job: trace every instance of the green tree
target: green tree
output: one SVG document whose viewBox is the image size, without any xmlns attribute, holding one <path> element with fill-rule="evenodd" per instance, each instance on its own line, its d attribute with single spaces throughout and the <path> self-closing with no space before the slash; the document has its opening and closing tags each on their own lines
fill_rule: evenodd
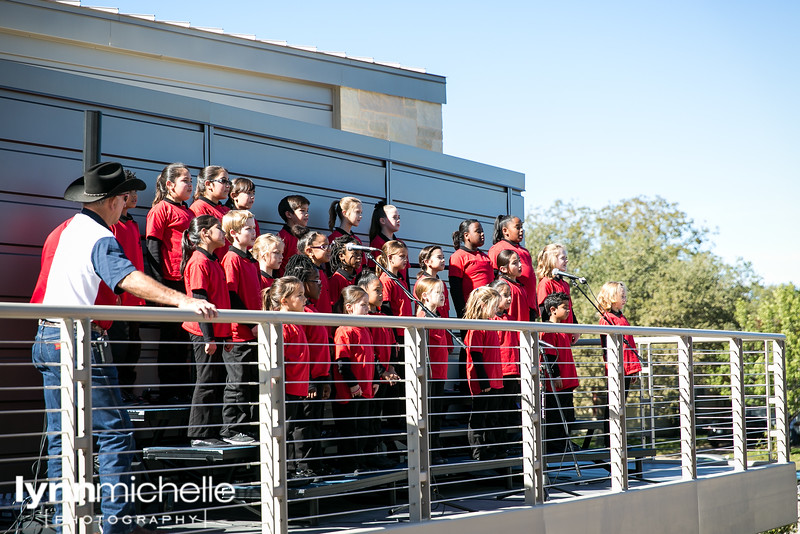
<svg viewBox="0 0 800 534">
<path fill-rule="evenodd" d="M 751 300 L 742 299 L 737 303 L 736 312 L 737 319 L 744 330 L 761 332 L 782 333 L 786 335 L 785 351 L 788 406 L 791 414 L 800 410 L 800 390 L 797 386 L 800 375 L 800 360 L 797 355 L 800 354 L 800 289 L 791 284 L 761 288 L 757 288 Z"/>
<path fill-rule="evenodd" d="M 629 289 L 629 303 L 626 314 L 632 324 L 647 326 L 695 328 L 734 329 L 738 327 L 735 315 L 736 302 L 749 296 L 750 287 L 755 279 L 749 264 L 728 265 L 709 250 L 711 230 L 698 225 L 673 203 L 661 198 L 636 197 L 596 210 L 560 202 L 545 210 L 536 210 L 526 218 L 526 244 L 535 256 L 547 243 L 560 242 L 566 246 L 570 257 L 569 270 L 588 278 L 591 289 L 597 292 L 605 281 L 623 281 Z M 573 301 L 578 320 L 585 323 L 597 323 L 597 314 L 587 299 L 574 290 Z"/>
</svg>

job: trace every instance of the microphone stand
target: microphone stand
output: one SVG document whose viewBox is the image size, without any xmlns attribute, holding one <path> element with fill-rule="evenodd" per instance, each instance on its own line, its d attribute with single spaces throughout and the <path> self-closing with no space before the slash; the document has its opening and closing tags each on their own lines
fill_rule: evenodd
<svg viewBox="0 0 800 534">
<path fill-rule="evenodd" d="M 421 310 L 425 313 L 427 317 L 434 318 L 440 317 L 436 313 L 427 308 L 421 301 L 414 297 L 410 290 L 405 287 L 400 280 L 385 267 L 378 262 L 371 251 L 365 252 L 369 255 L 377 267 L 391 279 L 412 301 L 416 303 Z M 444 329 L 452 338 L 459 347 L 466 350 L 466 346 L 462 340 L 451 329 Z"/>
<path fill-rule="evenodd" d="M 585 278 L 581 279 L 573 279 L 572 282 L 573 287 L 577 288 L 579 291 L 599 314 L 602 317 L 610 324 L 612 324 L 605 312 L 602 312 L 596 302 L 597 298 Z M 630 350 L 641 360 L 637 350 L 631 346 L 630 342 L 623 337 L 623 342 L 627 347 Z M 580 286 L 580 284 L 585 284 L 592 296 L 591 298 Z M 560 277 L 563 281 L 563 277 Z"/>
<path fill-rule="evenodd" d="M 366 251 L 377 267 L 384 273 L 414 302 L 419 306 L 428 317 L 435 318 L 440 317 L 429 309 L 419 300 L 402 284 L 400 280 L 385 267 L 376 260 L 372 251 Z M 466 350 L 466 346 L 462 340 L 450 329 L 444 329 L 458 345 L 460 347 Z M 448 501 L 445 505 L 468 512 L 475 512 L 473 510 L 453 502 Z M 438 485 L 432 472 L 430 473 L 431 483 L 431 490 L 440 496 L 438 489 Z M 400 510 L 409 506 L 407 503 L 391 510 L 392 514 L 396 513 Z M 430 361 L 427 357 L 427 367 L 430 368 Z"/>
</svg>

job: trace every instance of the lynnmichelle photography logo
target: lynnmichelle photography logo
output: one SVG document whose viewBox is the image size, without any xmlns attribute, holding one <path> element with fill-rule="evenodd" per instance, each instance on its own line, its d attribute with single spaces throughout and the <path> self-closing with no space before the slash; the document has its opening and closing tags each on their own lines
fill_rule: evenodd
<svg viewBox="0 0 800 534">
<path fill-rule="evenodd" d="M 212 476 L 203 476 L 199 483 L 189 482 L 178 484 L 166 481 L 160 475 L 155 482 L 137 482 L 134 475 L 129 483 L 122 483 L 52 482 L 33 483 L 26 482 L 22 476 L 16 476 L 15 481 L 15 502 L 31 510 L 39 508 L 44 502 L 54 501 L 59 493 L 61 501 L 83 505 L 87 503 L 97 503 L 104 499 L 111 499 L 119 502 L 145 504 L 160 502 L 179 503 L 190 505 L 201 503 L 207 504 L 212 503 L 228 504 L 235 499 L 235 488 L 229 483 L 214 483 Z M 146 516 L 138 515 L 108 519 L 112 523 L 148 525 L 191 524 L 205 523 L 205 511 L 194 513 Z M 88 524 L 99 519 L 94 516 L 76 518 L 77 522 Z M 54 517 L 54 522 L 62 523 L 62 517 Z"/>
</svg>

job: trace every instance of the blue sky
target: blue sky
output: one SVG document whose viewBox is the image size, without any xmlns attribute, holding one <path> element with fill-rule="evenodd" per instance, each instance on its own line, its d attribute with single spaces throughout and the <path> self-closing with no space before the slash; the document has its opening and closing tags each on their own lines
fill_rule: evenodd
<svg viewBox="0 0 800 534">
<path fill-rule="evenodd" d="M 597 209 L 628 196 L 659 195 L 675 203 L 699 224 L 715 229 L 713 251 L 732 264 L 739 256 L 750 262 L 767 283 L 800 282 L 800 247 L 797 236 L 800 225 L 800 60 L 800 1 L 743 2 L 738 0 L 649 2 L 594 1 L 528 2 L 419 1 L 393 2 L 358 1 L 289 3 L 264 0 L 221 2 L 176 0 L 84 0 L 84 4 L 119 8 L 122 13 L 154 14 L 158 20 L 175 20 L 247 34 L 418 67 L 447 77 L 448 102 L 444 107 L 444 152 L 454 155 L 526 173 L 526 211 L 550 205 L 556 198 Z"/>
</svg>

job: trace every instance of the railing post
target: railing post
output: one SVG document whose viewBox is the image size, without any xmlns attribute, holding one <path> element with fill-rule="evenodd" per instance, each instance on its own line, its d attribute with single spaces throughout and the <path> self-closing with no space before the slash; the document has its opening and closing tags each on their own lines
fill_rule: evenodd
<svg viewBox="0 0 800 534">
<path fill-rule="evenodd" d="M 771 367 L 773 376 L 776 431 L 776 445 L 777 461 L 781 463 L 789 462 L 790 448 L 788 437 L 786 382 L 785 342 L 781 340 L 772 340 L 772 363 Z M 767 423 L 769 428 L 770 422 L 768 412 L 768 419 Z"/>
<path fill-rule="evenodd" d="M 544 481 L 544 469 L 541 421 L 541 395 L 538 359 L 539 342 L 538 333 L 529 331 L 522 331 L 520 338 L 520 385 L 523 476 L 524 499 L 526 505 L 544 504 L 545 500 Z"/>
<path fill-rule="evenodd" d="M 78 527 L 77 516 L 77 504 L 72 494 L 73 483 L 78 477 L 78 468 L 75 461 L 76 457 L 76 430 L 77 426 L 75 402 L 75 364 L 76 360 L 75 323 L 70 319 L 64 319 L 61 326 L 60 335 L 61 350 L 60 355 L 60 384 L 61 430 L 62 445 L 61 454 L 61 480 L 52 481 L 62 484 L 61 500 L 62 504 L 62 530 L 64 534 L 75 534 Z M 52 494 L 51 498 L 56 499 L 56 495 Z"/>
<path fill-rule="evenodd" d="M 261 534 L 285 534 L 288 529 L 287 476 L 285 433 L 285 389 L 283 369 L 283 345 L 282 324 L 258 323 L 259 422 L 259 443 L 261 522 Z"/>
<path fill-rule="evenodd" d="M 693 362 L 693 352 L 692 337 L 682 336 L 678 340 L 678 362 L 680 417 L 682 475 L 684 479 L 697 479 L 696 449 L 695 406 Z"/>
<path fill-rule="evenodd" d="M 427 347 L 425 330 L 416 328 L 406 328 L 404 337 L 406 413 L 407 432 L 409 521 L 416 522 L 430 519 L 430 487 L 429 483 L 430 463 L 428 432 Z"/>
<path fill-rule="evenodd" d="M 623 336 L 619 334 L 611 334 L 607 336 L 608 342 L 607 346 L 608 386 L 610 460 L 611 474 L 611 485 L 613 491 L 624 491 L 628 489 L 628 472 L 625 403 L 623 356 Z"/>
<path fill-rule="evenodd" d="M 742 342 L 741 338 L 732 338 L 730 342 L 730 369 L 731 391 L 732 423 L 732 438 L 734 469 L 738 471 L 747 470 L 747 447 L 746 424 L 744 378 L 744 366 Z"/>
</svg>

